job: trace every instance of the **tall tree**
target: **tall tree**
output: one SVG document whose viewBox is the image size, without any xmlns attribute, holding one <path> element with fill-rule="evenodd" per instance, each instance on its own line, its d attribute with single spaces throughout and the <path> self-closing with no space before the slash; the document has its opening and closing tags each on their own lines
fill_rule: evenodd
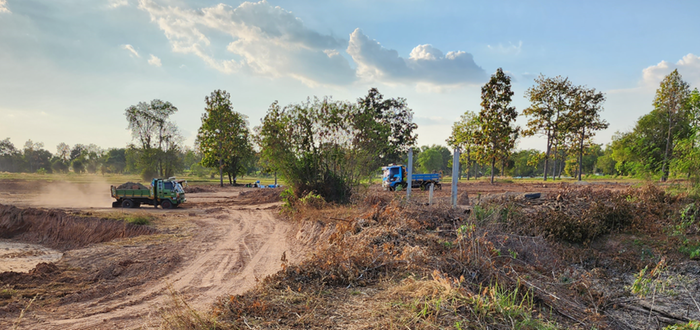
<svg viewBox="0 0 700 330">
<path fill-rule="evenodd" d="M 406 99 L 402 98 L 386 98 L 375 88 L 371 88 L 367 95 L 357 100 L 357 106 L 352 109 L 352 126 L 358 129 L 352 142 L 357 148 L 358 156 L 369 165 L 365 169 L 371 172 L 391 163 L 396 163 L 401 161 L 403 155 L 405 155 L 409 148 L 415 144 L 417 137 L 415 133 L 417 126 L 413 121 L 413 112 L 408 106 Z"/>
<path fill-rule="evenodd" d="M 503 160 L 507 158 L 510 152 L 514 147 L 520 128 L 512 125 L 516 119 L 518 114 L 515 107 L 511 106 L 513 93 L 511 90 L 511 79 L 503 72 L 502 68 L 498 68 L 495 74 L 491 76 L 490 81 L 483 86 L 481 92 L 481 110 L 479 114 L 480 129 L 476 139 L 477 143 L 484 148 L 480 150 L 480 159 L 490 162 L 491 168 L 491 181 L 492 185 L 494 181 L 495 164 L 497 160 Z"/>
<path fill-rule="evenodd" d="M 57 145 L 57 152 L 56 156 L 62 160 L 63 162 L 67 162 L 69 160 L 70 156 L 70 152 L 71 150 L 69 145 L 63 142 L 62 142 Z"/>
<path fill-rule="evenodd" d="M 470 179 L 472 159 L 472 154 L 476 151 L 477 146 L 475 138 L 480 129 L 481 125 L 479 121 L 479 116 L 471 111 L 467 111 L 461 116 L 459 121 L 454 123 L 452 127 L 452 132 L 450 136 L 447 140 L 448 145 L 454 148 L 457 147 L 462 150 L 461 158 L 465 159 L 467 180 Z"/>
<path fill-rule="evenodd" d="M 199 129 L 197 138 L 203 157 L 201 162 L 203 166 L 219 168 L 220 184 L 223 188 L 223 172 L 228 173 L 230 184 L 234 184 L 238 175 L 245 173 L 247 161 L 253 154 L 248 126 L 245 115 L 234 111 L 230 98 L 230 94 L 222 90 L 215 90 L 210 95 L 205 97 L 205 112 L 202 116 L 202 124 Z"/>
<path fill-rule="evenodd" d="M 528 117 L 527 128 L 523 133 L 524 136 L 540 135 L 546 137 L 546 145 L 544 157 L 544 181 L 548 179 L 549 161 L 553 153 L 555 157 L 554 169 L 556 169 L 556 155 L 565 130 L 563 122 L 570 107 L 568 103 L 569 97 L 572 90 L 572 85 L 567 79 L 560 76 L 549 78 L 541 75 L 534 80 L 536 84 L 526 90 L 525 96 L 531 102 L 531 106 L 523 110 L 523 114 Z"/>
<path fill-rule="evenodd" d="M 600 92 L 596 92 L 596 90 L 583 87 L 577 87 L 572 91 L 573 97 L 572 107 L 566 119 L 567 123 L 567 129 L 570 133 L 571 139 L 578 153 L 578 168 L 577 172 L 578 182 L 582 179 L 583 164 L 584 144 L 591 139 L 598 130 L 606 129 L 609 125 L 606 121 L 600 118 L 600 114 L 603 109 L 602 105 L 605 100 L 605 96 Z"/>
<path fill-rule="evenodd" d="M 125 113 L 128 123 L 128 127 L 131 131 L 133 139 L 138 141 L 139 145 L 132 148 L 138 159 L 138 165 L 144 180 L 149 180 L 154 176 L 168 177 L 173 175 L 178 171 L 182 170 L 182 162 L 179 155 L 182 137 L 176 125 L 169 119 L 170 115 L 174 114 L 178 109 L 169 102 L 154 99 L 149 103 L 141 102 L 126 109 Z"/>
<path fill-rule="evenodd" d="M 669 173 L 669 160 L 673 146 L 672 132 L 682 112 L 687 105 L 690 94 L 689 86 L 687 82 L 683 81 L 681 76 L 676 69 L 665 77 L 660 84 L 660 86 L 657 90 L 653 104 L 655 108 L 665 115 L 668 125 L 666 133 L 666 143 L 661 173 L 662 174 L 661 181 L 664 182 L 667 180 Z"/>
</svg>

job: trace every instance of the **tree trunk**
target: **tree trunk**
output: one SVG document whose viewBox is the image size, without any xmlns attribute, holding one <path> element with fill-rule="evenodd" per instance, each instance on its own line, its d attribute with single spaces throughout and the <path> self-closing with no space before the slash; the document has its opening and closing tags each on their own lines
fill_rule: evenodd
<svg viewBox="0 0 700 330">
<path fill-rule="evenodd" d="M 495 157 L 492 157 L 491 166 L 491 176 L 490 181 L 492 185 L 494 182 L 495 163 Z"/>
<path fill-rule="evenodd" d="M 227 173 L 230 185 L 233 185 L 233 181 L 232 178 L 231 173 Z"/>
<path fill-rule="evenodd" d="M 549 162 L 549 157 L 551 149 L 551 143 L 550 139 L 551 139 L 550 135 L 548 133 L 547 142 L 547 147 L 545 155 L 545 160 L 543 173 L 544 175 L 544 181 L 547 181 L 548 176 Z"/>
</svg>

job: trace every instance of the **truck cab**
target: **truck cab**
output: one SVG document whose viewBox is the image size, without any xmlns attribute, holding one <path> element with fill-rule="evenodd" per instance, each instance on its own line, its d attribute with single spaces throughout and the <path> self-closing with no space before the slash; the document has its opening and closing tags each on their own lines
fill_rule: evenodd
<svg viewBox="0 0 700 330">
<path fill-rule="evenodd" d="M 407 174 L 405 166 L 401 165 L 391 165 L 382 167 L 383 172 L 382 181 L 382 187 L 387 190 L 393 191 L 397 189 L 405 189 L 407 185 L 406 182 L 406 178 Z"/>
</svg>

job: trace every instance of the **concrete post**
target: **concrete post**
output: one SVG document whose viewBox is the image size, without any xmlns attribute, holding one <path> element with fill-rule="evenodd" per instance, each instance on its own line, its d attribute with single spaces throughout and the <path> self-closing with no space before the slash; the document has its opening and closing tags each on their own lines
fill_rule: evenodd
<svg viewBox="0 0 700 330">
<path fill-rule="evenodd" d="M 429 205 L 433 205 L 432 204 L 434 189 L 434 183 L 432 183 L 430 184 L 429 193 Z"/>
<path fill-rule="evenodd" d="M 459 167 L 460 152 L 459 148 L 455 148 L 453 157 L 452 178 L 451 204 L 453 208 L 457 208 L 457 185 L 459 177 L 459 171 L 460 165 Z"/>
<path fill-rule="evenodd" d="M 412 174 L 413 154 L 413 150 L 414 149 L 410 148 L 408 154 L 408 164 L 406 165 L 407 171 L 407 189 L 406 187 L 407 193 L 407 201 L 409 201 L 412 187 Z"/>
</svg>

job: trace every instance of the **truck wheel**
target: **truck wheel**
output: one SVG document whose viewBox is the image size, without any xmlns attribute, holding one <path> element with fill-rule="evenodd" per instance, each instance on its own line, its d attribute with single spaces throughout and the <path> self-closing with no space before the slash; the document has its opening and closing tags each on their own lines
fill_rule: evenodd
<svg viewBox="0 0 700 330">
<path fill-rule="evenodd" d="M 173 204 L 168 200 L 165 200 L 161 202 L 161 205 L 163 209 L 169 209 L 173 208 Z"/>
<path fill-rule="evenodd" d="M 136 202 L 134 205 L 134 208 L 138 208 L 142 205 L 141 204 L 140 202 Z"/>
<path fill-rule="evenodd" d="M 131 200 L 127 199 L 122 202 L 122 207 L 125 208 L 133 208 L 134 206 L 134 202 Z"/>
</svg>

